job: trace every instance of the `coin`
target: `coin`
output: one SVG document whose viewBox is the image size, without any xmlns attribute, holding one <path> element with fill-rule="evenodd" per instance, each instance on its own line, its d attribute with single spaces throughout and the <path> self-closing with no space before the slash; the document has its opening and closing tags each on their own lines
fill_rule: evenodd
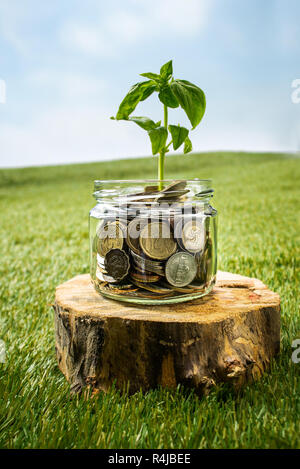
<svg viewBox="0 0 300 469">
<path fill-rule="evenodd" d="M 122 295 L 127 295 L 130 293 L 138 291 L 138 287 L 137 287 L 132 284 L 128 284 L 124 285 L 120 284 L 116 283 L 118 284 L 110 284 L 108 285 L 111 290 L 115 293 Z"/>
<path fill-rule="evenodd" d="M 162 190 L 161 189 L 161 193 L 171 192 L 172 191 L 179 191 L 185 189 L 187 182 L 184 180 L 176 180 L 178 181 L 174 181 Z"/>
<path fill-rule="evenodd" d="M 167 262 L 165 267 L 166 277 L 167 281 L 172 285 L 182 287 L 187 285 L 193 281 L 197 273 L 197 264 L 195 259 L 192 255 L 185 252 L 178 252 L 170 257 Z"/>
<path fill-rule="evenodd" d="M 131 295 L 134 296 L 146 299 L 159 299 L 163 298 L 167 296 L 173 296 L 173 293 L 171 292 L 167 293 L 169 294 L 155 293 L 148 291 L 147 291 L 140 290 L 136 292 Z"/>
<path fill-rule="evenodd" d="M 132 251 L 130 251 L 132 257 L 136 265 L 140 270 L 154 272 L 159 274 L 160 275 L 164 275 L 164 268 L 162 263 L 148 259 L 145 258 L 140 255 L 137 254 Z"/>
<path fill-rule="evenodd" d="M 107 271 L 105 270 L 106 269 L 98 265 L 97 268 L 98 272 L 102 272 L 100 273 L 105 274 L 107 275 Z"/>
<path fill-rule="evenodd" d="M 143 283 L 152 283 L 158 281 L 160 278 L 160 276 L 156 274 L 142 273 L 134 271 L 131 271 L 130 275 L 132 279 Z"/>
<path fill-rule="evenodd" d="M 143 289 L 145 288 L 138 287 L 134 289 L 126 291 L 127 290 L 121 290 L 113 289 L 111 285 L 104 284 L 100 284 L 102 285 L 99 285 L 99 289 L 104 293 L 108 293 L 109 295 L 114 294 L 127 297 L 129 298 L 133 297 L 149 299 L 160 299 L 165 296 L 172 296 L 173 294 L 172 292 L 167 293 L 163 294 L 164 293 L 157 293 L 151 292 L 148 290 Z"/>
<path fill-rule="evenodd" d="M 184 224 L 182 231 L 182 243 L 185 249 L 190 252 L 195 253 L 204 250 L 205 240 L 205 234 L 206 236 L 205 230 L 203 224 L 200 220 L 191 220 Z"/>
<path fill-rule="evenodd" d="M 141 231 L 140 236 L 140 245 L 144 253 L 149 257 L 153 259 L 163 260 L 169 258 L 177 249 L 177 244 L 174 239 L 170 229 L 170 225 L 165 222 L 151 222 L 146 225 Z"/>
<path fill-rule="evenodd" d="M 149 283 L 142 283 L 138 281 L 135 280 L 134 282 L 136 286 L 137 286 L 145 290 L 159 294 L 159 295 L 168 296 L 172 295 L 172 291 L 168 288 L 161 287 L 161 286 Z"/>
<path fill-rule="evenodd" d="M 102 268 L 106 267 L 104 265 L 104 257 L 100 256 L 97 252 L 97 265 Z"/>
<path fill-rule="evenodd" d="M 162 282 L 161 285 L 165 287 L 167 287 L 173 291 L 174 291 L 187 294 L 188 293 L 192 292 L 191 291 L 189 287 L 190 286 L 180 287 L 171 285 L 166 282 Z"/>
<path fill-rule="evenodd" d="M 126 241 L 131 250 L 135 252 L 136 253 L 140 253 L 139 237 L 141 229 L 147 224 L 147 219 L 135 218 L 128 224 L 127 231 L 127 236 Z"/>
<path fill-rule="evenodd" d="M 152 272 L 148 270 L 142 266 L 141 266 L 134 261 L 134 269 L 140 273 L 143 274 L 151 273 Z"/>
<path fill-rule="evenodd" d="M 114 283 L 117 281 L 114 278 L 109 276 L 105 274 L 97 267 L 96 274 L 96 278 L 101 282 L 110 283 Z"/>
<path fill-rule="evenodd" d="M 138 193 L 136 194 L 128 195 L 128 202 L 133 203 L 147 202 L 155 199 L 157 195 L 153 193 Z"/>
<path fill-rule="evenodd" d="M 205 287 L 205 284 L 200 284 L 200 285 L 193 282 L 192 283 L 187 286 L 187 287 L 191 293 L 194 289 L 194 291 L 203 291 Z"/>
<path fill-rule="evenodd" d="M 171 201 L 180 199 L 183 196 L 189 192 L 188 188 L 187 190 L 178 190 L 164 193 L 162 192 L 157 196 L 155 200 L 160 202 L 165 201 Z"/>
<path fill-rule="evenodd" d="M 151 194 L 155 192 L 158 192 L 158 186 L 145 186 L 144 189 L 144 193 Z"/>
<path fill-rule="evenodd" d="M 122 227 L 118 221 L 114 221 L 108 223 L 103 226 L 101 225 L 99 230 L 97 230 L 97 251 L 103 258 L 111 249 L 122 249 L 124 242 L 124 233 Z"/>
<path fill-rule="evenodd" d="M 131 252 L 132 256 L 139 262 L 137 263 L 145 263 L 145 265 L 154 266 L 158 268 L 162 268 L 163 267 L 163 263 L 160 261 L 158 261 L 145 257 L 144 253 L 138 254 Z"/>
<path fill-rule="evenodd" d="M 116 280 L 120 281 L 126 277 L 129 271 L 130 265 L 129 258 L 127 254 L 123 250 L 115 248 L 108 251 L 105 257 L 105 261 L 104 262 L 107 273 Z"/>
<path fill-rule="evenodd" d="M 195 194 L 195 197 L 199 197 L 199 198 L 208 196 L 209 195 L 213 193 L 215 191 L 212 189 L 203 189 L 205 190 L 198 192 L 200 193 Z"/>
<path fill-rule="evenodd" d="M 129 290 L 134 289 L 136 290 L 133 285 L 134 284 L 128 283 L 116 283 L 112 285 L 111 286 L 112 289 L 125 290 Z"/>
</svg>

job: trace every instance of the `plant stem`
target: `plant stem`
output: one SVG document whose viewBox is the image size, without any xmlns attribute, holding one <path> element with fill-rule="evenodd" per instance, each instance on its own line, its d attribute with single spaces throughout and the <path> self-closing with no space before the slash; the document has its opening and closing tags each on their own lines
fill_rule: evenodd
<svg viewBox="0 0 300 469">
<path fill-rule="evenodd" d="M 162 190 L 163 188 L 162 180 L 164 179 L 164 166 L 166 149 L 165 147 L 159 154 L 158 171 L 159 186 L 159 190 Z M 164 105 L 164 126 L 167 130 L 168 128 L 168 109 L 166 105 Z"/>
</svg>

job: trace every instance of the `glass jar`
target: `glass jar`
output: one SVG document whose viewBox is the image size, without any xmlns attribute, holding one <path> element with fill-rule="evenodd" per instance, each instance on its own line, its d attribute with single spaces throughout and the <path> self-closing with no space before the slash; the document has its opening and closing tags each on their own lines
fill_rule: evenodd
<svg viewBox="0 0 300 469">
<path fill-rule="evenodd" d="M 96 290 L 105 297 L 125 302 L 144 304 L 161 304 L 185 302 L 203 296 L 210 292 L 215 282 L 217 265 L 217 211 L 209 204 L 213 193 L 210 180 L 128 180 L 94 181 L 94 195 L 98 204 L 90 211 L 90 268 L 91 278 Z"/>
</svg>

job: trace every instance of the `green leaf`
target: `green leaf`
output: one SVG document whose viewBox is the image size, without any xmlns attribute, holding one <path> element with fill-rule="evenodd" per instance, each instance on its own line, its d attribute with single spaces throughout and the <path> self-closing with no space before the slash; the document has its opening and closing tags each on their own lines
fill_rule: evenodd
<svg viewBox="0 0 300 469">
<path fill-rule="evenodd" d="M 143 101 L 147 99 L 154 91 L 158 90 L 158 89 L 157 85 L 152 82 L 153 84 L 150 86 L 146 87 L 143 91 L 142 96 L 140 101 Z"/>
<path fill-rule="evenodd" d="M 200 88 L 193 84 L 185 80 L 174 80 L 170 85 L 172 90 L 178 101 L 180 105 L 186 113 L 191 123 L 193 129 L 199 124 L 205 112 L 206 104 L 205 94 Z"/>
<path fill-rule="evenodd" d="M 168 136 L 168 132 L 166 128 L 162 126 L 161 126 L 157 128 L 149 131 L 148 133 L 151 141 L 152 149 L 152 154 L 154 155 L 156 154 L 165 147 L 166 141 Z"/>
<path fill-rule="evenodd" d="M 192 151 L 192 143 L 188 136 L 185 138 L 184 145 L 184 154 L 188 153 Z"/>
<path fill-rule="evenodd" d="M 156 73 L 149 72 L 147 73 L 143 73 L 139 75 L 150 79 L 156 81 L 160 81 L 160 75 L 156 74 Z"/>
<path fill-rule="evenodd" d="M 173 146 L 174 150 L 177 150 L 186 139 L 188 136 L 189 130 L 184 127 L 177 126 L 173 125 L 169 125 L 169 127 L 168 127 L 172 137 Z"/>
<path fill-rule="evenodd" d="M 147 80 L 149 81 L 140 82 L 132 86 L 131 88 L 121 103 L 116 116 L 116 120 L 127 119 L 130 114 L 134 111 L 136 107 L 139 102 L 144 100 L 154 92 L 157 85 L 151 80 Z"/>
<path fill-rule="evenodd" d="M 172 60 L 169 61 L 161 67 L 160 72 L 161 77 L 165 80 L 167 80 L 172 76 L 173 72 Z"/>
<path fill-rule="evenodd" d="M 147 131 L 152 130 L 158 127 L 158 125 L 159 127 L 161 122 L 155 123 L 154 121 L 147 117 L 141 116 L 131 116 L 133 117 L 129 117 L 128 120 L 134 122 L 142 128 Z"/>
<path fill-rule="evenodd" d="M 166 85 L 168 86 L 163 87 L 159 93 L 158 97 L 162 103 L 171 108 L 177 108 L 179 105 L 179 103 L 172 91 L 169 85 Z"/>
</svg>

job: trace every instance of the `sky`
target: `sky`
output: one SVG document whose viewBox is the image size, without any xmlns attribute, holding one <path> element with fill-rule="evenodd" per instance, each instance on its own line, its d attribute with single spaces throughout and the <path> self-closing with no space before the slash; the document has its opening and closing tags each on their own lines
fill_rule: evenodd
<svg viewBox="0 0 300 469">
<path fill-rule="evenodd" d="M 132 123 L 110 120 L 110 116 L 115 115 L 119 104 L 133 83 L 144 79 L 138 75 L 143 72 L 159 72 L 160 66 L 172 58 L 175 78 L 187 79 L 205 90 L 207 102 L 206 113 L 201 123 L 191 134 L 194 151 L 230 150 L 300 152 L 300 0 L 138 0 L 52 0 L 48 3 L 37 0 L 0 0 L 0 167 L 43 165 L 110 160 L 127 157 L 146 156 L 152 153 L 147 133 Z M 155 94 L 148 101 L 140 104 L 134 114 L 160 120 L 163 116 L 162 106 Z M 190 126 L 181 109 L 169 111 L 170 123 Z"/>
</svg>

